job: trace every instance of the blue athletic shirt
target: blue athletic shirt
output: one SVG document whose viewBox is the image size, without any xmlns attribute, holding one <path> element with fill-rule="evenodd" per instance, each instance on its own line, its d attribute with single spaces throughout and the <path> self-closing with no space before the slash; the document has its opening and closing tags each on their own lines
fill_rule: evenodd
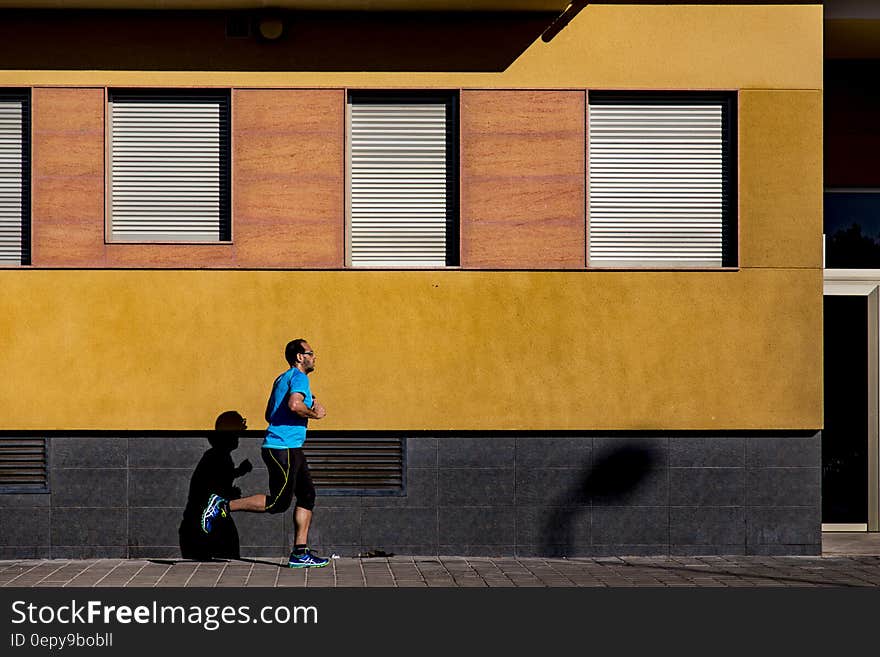
<svg viewBox="0 0 880 657">
<path fill-rule="evenodd" d="M 301 417 L 289 409 L 287 401 L 289 395 L 298 392 L 304 396 L 304 404 L 311 409 L 313 402 L 308 376 L 296 368 L 292 367 L 277 377 L 273 385 L 268 404 L 269 414 L 269 422 L 262 447 L 278 449 L 301 447 L 305 441 L 308 419 Z"/>
</svg>

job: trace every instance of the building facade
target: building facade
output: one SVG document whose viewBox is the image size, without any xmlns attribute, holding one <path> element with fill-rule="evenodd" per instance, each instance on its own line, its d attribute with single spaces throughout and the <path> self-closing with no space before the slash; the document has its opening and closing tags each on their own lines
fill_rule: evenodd
<svg viewBox="0 0 880 657">
<path fill-rule="evenodd" d="M 273 13 L 239 4 L 195 11 L 185 3 L 119 3 L 119 9 L 42 9 L 37 2 L 0 10 L 0 180 L 2 216 L 0 438 L 7 475 L 0 497 L 0 556 L 173 556 L 189 479 L 218 414 L 237 409 L 251 429 L 234 456 L 257 463 L 263 410 L 287 340 L 305 336 L 320 355 L 311 385 L 329 413 L 309 431 L 320 486 L 312 540 L 316 549 L 350 555 L 372 549 L 409 554 L 603 555 L 608 554 L 817 554 L 821 551 L 823 7 L 815 4 L 588 4 L 545 2 L 442 2 L 414 12 L 406 3 L 285 3 Z M 236 517 L 244 554 L 275 554 L 288 546 L 289 518 Z M 265 475 L 259 468 L 239 481 L 245 494 L 263 491 Z"/>
</svg>

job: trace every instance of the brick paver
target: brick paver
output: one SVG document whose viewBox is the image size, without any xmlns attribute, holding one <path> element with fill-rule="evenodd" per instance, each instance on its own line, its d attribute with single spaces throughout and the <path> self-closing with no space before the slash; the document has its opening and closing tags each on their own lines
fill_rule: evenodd
<svg viewBox="0 0 880 657">
<path fill-rule="evenodd" d="M 427 557 L 399 556 L 376 558 L 337 558 L 323 569 L 289 570 L 282 559 L 272 557 L 199 563 L 174 559 L 0 560 L 0 587 L 307 587 L 316 588 L 339 587 L 652 587 L 876 587 L 880 586 L 880 555 L 837 555 L 817 557 L 631 557 L 558 559 L 495 557 Z"/>
</svg>

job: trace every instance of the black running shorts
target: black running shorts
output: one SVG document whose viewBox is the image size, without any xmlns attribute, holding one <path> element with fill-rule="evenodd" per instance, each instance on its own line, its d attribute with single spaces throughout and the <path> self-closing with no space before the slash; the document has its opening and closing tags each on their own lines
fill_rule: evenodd
<svg viewBox="0 0 880 657">
<path fill-rule="evenodd" d="M 287 448 L 279 449 L 261 448 L 261 455 L 269 474 L 269 493 L 266 500 L 266 513 L 280 513 L 285 511 L 290 507 L 294 494 L 296 498 L 296 506 L 309 510 L 314 509 L 315 497 L 315 490 L 305 456 L 301 448 Z"/>
</svg>

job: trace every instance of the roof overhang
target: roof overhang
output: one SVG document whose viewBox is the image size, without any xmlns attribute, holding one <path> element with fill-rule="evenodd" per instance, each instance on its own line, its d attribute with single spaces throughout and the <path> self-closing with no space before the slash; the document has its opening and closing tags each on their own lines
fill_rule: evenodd
<svg viewBox="0 0 880 657">
<path fill-rule="evenodd" d="M 873 0 L 826 0 L 824 7 L 824 43 L 826 59 L 880 59 L 880 4 Z"/>
</svg>

